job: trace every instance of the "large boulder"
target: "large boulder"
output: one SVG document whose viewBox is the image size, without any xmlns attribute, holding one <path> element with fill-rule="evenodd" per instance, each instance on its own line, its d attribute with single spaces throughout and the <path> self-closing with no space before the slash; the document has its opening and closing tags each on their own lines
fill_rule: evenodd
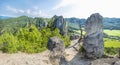
<svg viewBox="0 0 120 65">
<path fill-rule="evenodd" d="M 103 17 L 98 13 L 94 13 L 96 14 L 93 14 L 87 19 L 85 27 L 86 35 L 86 36 L 83 43 L 83 47 L 85 50 L 85 56 L 89 58 L 95 58 L 102 57 L 102 56 L 104 53 L 104 48 L 103 33 L 103 28 L 102 30 L 103 26 L 103 21 L 102 23 Z"/>
<path fill-rule="evenodd" d="M 120 60 L 117 58 L 100 58 L 102 59 L 98 59 L 91 61 L 91 65 L 120 65 Z"/>
<path fill-rule="evenodd" d="M 117 61 L 113 64 L 116 65 L 120 65 L 120 59 L 119 61 Z"/>
<path fill-rule="evenodd" d="M 50 51 L 50 58 L 49 58 L 52 64 L 53 65 L 60 65 L 61 64 L 61 60 L 64 59 L 64 53 L 65 49 L 64 42 L 59 38 L 55 36 L 53 37 L 51 37 L 48 42 L 48 45 L 47 46 Z"/>
<path fill-rule="evenodd" d="M 64 16 L 56 16 L 55 14 L 54 18 L 55 18 L 54 24 L 55 28 L 58 28 L 59 29 L 61 34 L 64 36 L 68 35 L 67 34 L 67 30 L 68 32 L 67 28 L 67 24 L 63 17 Z"/>
</svg>

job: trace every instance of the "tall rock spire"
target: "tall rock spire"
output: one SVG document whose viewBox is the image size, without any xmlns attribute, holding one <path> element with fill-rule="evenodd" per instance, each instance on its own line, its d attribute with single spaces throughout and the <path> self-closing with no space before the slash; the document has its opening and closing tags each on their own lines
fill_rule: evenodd
<svg viewBox="0 0 120 65">
<path fill-rule="evenodd" d="M 102 23 L 103 18 L 99 13 L 95 13 L 93 14 L 87 19 L 85 27 L 86 35 L 86 36 L 83 43 L 83 48 L 85 49 L 85 53 L 88 58 L 94 58 L 101 57 L 104 53 L 104 46 L 103 35 L 103 31 L 102 26 L 103 28 L 103 21 Z"/>
</svg>

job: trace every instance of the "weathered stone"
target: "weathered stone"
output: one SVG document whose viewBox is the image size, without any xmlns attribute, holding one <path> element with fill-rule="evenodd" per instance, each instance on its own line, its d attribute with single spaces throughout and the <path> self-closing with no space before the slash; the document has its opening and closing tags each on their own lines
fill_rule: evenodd
<svg viewBox="0 0 120 65">
<path fill-rule="evenodd" d="M 64 43 L 61 39 L 55 36 L 56 37 L 51 37 L 48 42 L 48 46 L 47 44 L 49 51 L 50 49 L 50 58 L 49 58 L 52 64 L 55 65 L 60 65 L 61 61 L 62 58 L 63 60 L 64 56 L 63 57 L 65 49 Z"/>
<path fill-rule="evenodd" d="M 67 28 L 67 24 L 63 17 L 64 16 L 54 16 L 55 20 L 54 22 L 54 26 L 59 29 L 60 29 L 60 33 L 65 36 L 67 35 L 67 30 L 68 32 Z"/>
<path fill-rule="evenodd" d="M 102 56 L 104 52 L 103 53 L 104 48 L 103 35 L 103 31 L 102 26 L 103 28 L 103 22 L 102 24 L 103 17 L 98 13 L 94 13 L 96 14 L 93 14 L 87 19 L 85 27 L 86 35 L 85 40 L 84 38 L 83 46 L 85 50 L 86 57 L 90 58 L 94 58 L 101 57 Z"/>
<path fill-rule="evenodd" d="M 117 64 L 119 65 L 120 63 L 119 64 L 119 59 L 117 58 L 100 58 L 102 59 L 98 59 L 91 61 L 91 65 L 116 65 L 114 64 L 118 65 Z"/>
<path fill-rule="evenodd" d="M 70 36 L 70 40 L 74 40 L 80 38 L 80 36 L 75 34 L 74 34 Z"/>
<path fill-rule="evenodd" d="M 114 65 L 120 65 L 120 61 L 116 61 Z"/>
</svg>

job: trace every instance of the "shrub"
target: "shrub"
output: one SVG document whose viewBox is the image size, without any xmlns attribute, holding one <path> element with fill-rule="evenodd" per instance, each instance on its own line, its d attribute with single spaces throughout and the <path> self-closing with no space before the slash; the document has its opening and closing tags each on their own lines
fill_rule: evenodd
<svg viewBox="0 0 120 65">
<path fill-rule="evenodd" d="M 1 49 L 3 52 L 14 53 L 18 51 L 17 47 L 18 48 L 19 47 L 18 42 L 18 40 L 16 36 L 15 35 L 14 37 L 12 33 L 5 33 L 0 37 L 1 39 L 0 43 L 2 47 L 1 48 Z"/>
<path fill-rule="evenodd" d="M 81 44 L 80 47 L 79 52 L 81 53 L 85 52 L 85 50 Z"/>
<path fill-rule="evenodd" d="M 4 52 L 13 53 L 20 51 L 28 53 L 36 53 L 41 52 L 47 49 L 46 47 L 47 47 L 48 40 L 50 37 L 57 36 L 61 38 L 64 42 L 66 47 L 70 45 L 70 43 L 69 36 L 63 37 L 65 36 L 60 35 L 59 32 L 60 32 L 59 29 L 55 28 L 57 29 L 51 30 L 51 28 L 48 28 L 44 27 L 40 30 L 37 29 L 36 26 L 32 25 L 33 26 L 22 28 L 20 28 L 14 35 L 11 33 L 4 33 L 4 34 L 0 36 L 0 47 L 1 45 L 0 49 Z"/>
<path fill-rule="evenodd" d="M 17 36 L 19 40 L 18 39 L 19 43 L 19 50 L 24 52 L 31 53 L 42 52 L 39 50 L 45 47 L 45 44 L 41 42 L 43 42 L 42 38 L 43 39 L 41 31 L 40 33 L 39 30 L 33 25 L 29 28 L 30 27 L 26 28 L 21 28 L 16 35 L 17 35 Z"/>
<path fill-rule="evenodd" d="M 110 55 L 117 55 L 118 53 L 118 48 L 110 47 L 105 47 L 104 50 L 105 54 Z"/>
</svg>

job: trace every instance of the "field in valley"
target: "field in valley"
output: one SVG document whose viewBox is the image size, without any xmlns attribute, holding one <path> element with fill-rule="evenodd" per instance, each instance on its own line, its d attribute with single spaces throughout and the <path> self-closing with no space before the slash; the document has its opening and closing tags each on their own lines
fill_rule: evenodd
<svg viewBox="0 0 120 65">
<path fill-rule="evenodd" d="M 110 55 L 118 55 L 118 48 L 120 48 L 120 30 L 114 30 L 104 29 L 104 33 L 107 34 L 107 38 L 105 35 L 104 40 L 104 45 L 105 49 L 104 50 L 105 54 Z M 80 30 L 78 30 L 74 32 L 76 32 L 76 33 L 80 34 Z M 85 35 L 85 31 L 83 31 L 83 35 Z"/>
<path fill-rule="evenodd" d="M 119 36 L 120 38 L 120 30 L 111 30 L 105 29 L 104 32 L 105 33 L 111 36 Z"/>
<path fill-rule="evenodd" d="M 109 36 L 113 36 L 115 38 L 111 39 L 108 37 L 109 38 L 104 38 L 105 47 L 112 47 L 116 48 L 120 47 L 120 30 L 104 30 L 104 34 L 105 33 Z"/>
<path fill-rule="evenodd" d="M 108 37 L 109 38 L 104 38 L 105 47 L 116 47 L 114 48 L 120 47 L 120 38 L 117 37 L 120 37 L 120 30 L 111 30 L 105 29 L 104 32 L 105 33 L 109 36 L 112 36 L 118 39 L 111 39 Z M 79 34 L 80 34 L 80 30 L 76 30 L 75 32 Z M 85 31 L 83 31 L 83 35 L 85 35 Z"/>
</svg>

